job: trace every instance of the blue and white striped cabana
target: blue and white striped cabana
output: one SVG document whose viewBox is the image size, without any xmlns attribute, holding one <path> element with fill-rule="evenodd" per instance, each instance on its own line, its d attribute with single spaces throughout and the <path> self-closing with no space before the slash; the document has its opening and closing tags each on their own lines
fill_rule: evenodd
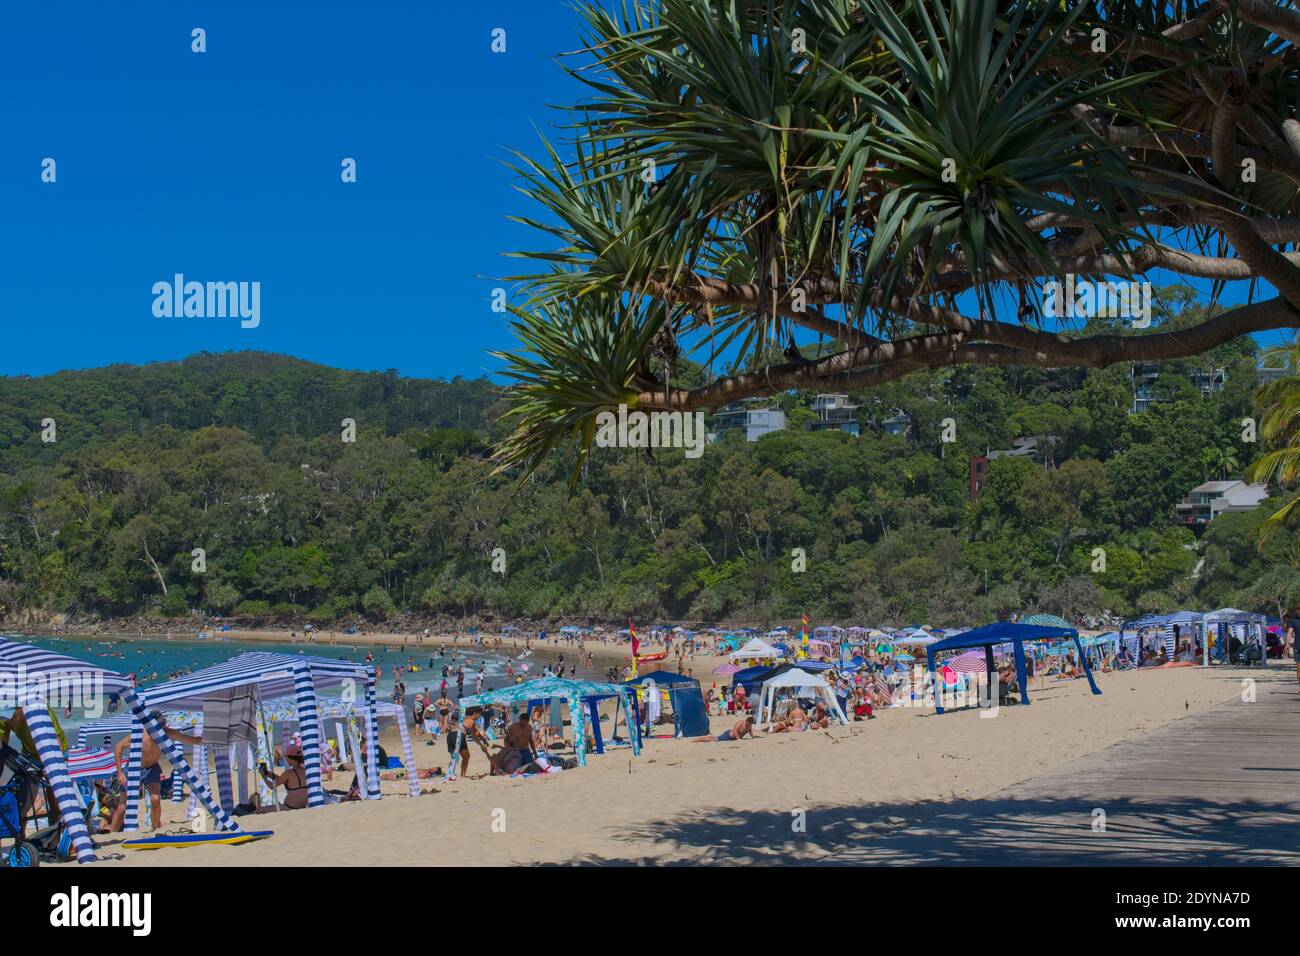
<svg viewBox="0 0 1300 956">
<path fill-rule="evenodd" d="M 203 800 L 223 830 L 238 830 L 237 825 L 212 799 L 205 782 L 201 781 L 159 724 L 151 718 L 127 676 L 29 644 L 0 638 L 0 705 L 22 708 L 41 761 L 79 863 L 95 860 L 93 846 L 82 815 L 82 808 L 49 712 L 49 707 L 73 706 L 100 712 L 110 696 L 117 694 L 139 720 L 142 732 L 147 732 L 181 772 L 198 797 Z M 139 773 L 137 768 L 135 786 L 139 787 Z"/>
<path fill-rule="evenodd" d="M 375 671 L 371 665 L 314 656 L 252 651 L 141 692 L 149 707 L 173 710 L 201 710 L 239 688 L 253 688 L 262 701 L 291 696 L 296 702 L 308 785 L 308 807 L 317 807 L 326 803 L 321 777 L 321 727 L 319 691 L 342 690 L 343 701 L 355 701 L 365 712 L 368 753 L 378 754 Z M 220 801 L 227 814 L 233 809 L 234 791 L 228 755 L 219 747 L 215 755 Z M 366 797 L 378 800 L 380 793 L 377 762 L 371 760 L 366 769 Z M 205 734 L 211 734 L 214 725 L 205 711 Z"/>
</svg>

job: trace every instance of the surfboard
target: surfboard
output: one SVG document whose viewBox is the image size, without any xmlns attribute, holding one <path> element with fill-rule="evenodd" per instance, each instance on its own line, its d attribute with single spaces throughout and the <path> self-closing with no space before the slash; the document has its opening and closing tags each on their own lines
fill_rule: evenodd
<svg viewBox="0 0 1300 956">
<path fill-rule="evenodd" d="M 156 836 L 148 838 L 127 840 L 121 845 L 127 849 L 154 849 L 166 847 L 184 847 L 200 845 L 237 845 L 272 836 L 273 831 L 242 831 L 236 832 L 198 833 Z"/>
</svg>

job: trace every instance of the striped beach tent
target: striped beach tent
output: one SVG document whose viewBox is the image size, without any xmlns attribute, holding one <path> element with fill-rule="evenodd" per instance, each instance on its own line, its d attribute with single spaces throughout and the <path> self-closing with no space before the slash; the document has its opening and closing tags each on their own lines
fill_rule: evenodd
<svg viewBox="0 0 1300 956">
<path fill-rule="evenodd" d="M 252 692 L 261 702 L 291 696 L 296 703 L 307 778 L 309 807 L 323 806 L 326 802 L 321 778 L 321 724 L 319 692 L 327 690 L 342 690 L 342 699 L 366 710 L 367 752 L 378 754 L 375 668 L 366 664 L 314 656 L 264 652 L 249 652 L 141 692 L 151 708 L 203 710 L 205 717 L 205 738 L 214 731 L 213 714 L 219 711 L 233 719 L 239 695 Z M 216 747 L 214 754 L 222 806 L 228 812 L 233 809 L 234 791 L 227 748 Z M 368 799 L 378 799 L 380 794 L 377 763 L 371 760 L 367 767 L 365 794 Z M 223 737 L 227 732 L 256 745 L 256 730 L 243 727 L 222 727 Z"/>
<path fill-rule="evenodd" d="M 68 771 L 67 761 L 50 717 L 49 706 L 100 709 L 111 696 L 118 695 L 137 717 L 142 727 L 168 755 L 225 830 L 238 830 L 237 824 L 212 801 L 210 794 L 158 723 L 147 712 L 127 676 L 26 643 L 0 638 L 0 703 L 23 708 L 31 735 L 79 863 L 95 860 L 93 845 L 83 819 L 81 802 Z"/>
</svg>

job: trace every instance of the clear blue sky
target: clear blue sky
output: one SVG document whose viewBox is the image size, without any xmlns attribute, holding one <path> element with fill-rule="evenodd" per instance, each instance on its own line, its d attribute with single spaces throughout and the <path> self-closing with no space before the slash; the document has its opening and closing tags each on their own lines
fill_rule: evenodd
<svg viewBox="0 0 1300 956">
<path fill-rule="evenodd" d="M 500 252 L 535 244 L 529 230 L 504 221 L 527 207 L 502 162 L 511 146 L 535 151 L 535 126 L 549 128 L 557 115 L 546 104 L 572 101 L 582 88 L 555 63 L 555 54 L 576 48 L 577 15 L 560 0 L 459 5 L 446 2 L 347 3 L 319 0 L 306 4 L 75 0 L 57 7 L 7 2 L 0 10 L 0 141 L 0 283 L 4 313 L 0 374 L 39 374 L 61 369 L 178 358 L 200 350 L 261 349 L 349 368 L 396 368 L 406 375 L 476 376 L 497 364 L 483 351 L 512 342 L 504 318 L 488 309 L 493 279 L 520 268 Z M 155 319 L 151 286 L 179 272 L 197 280 L 262 282 L 261 325 L 247 330 L 231 319 Z M 340 182 L 342 157 L 358 160 L 358 183 Z M 207 29 L 207 53 L 191 53 L 192 28 Z M 39 181 L 44 157 L 57 160 L 57 184 Z M 507 30 L 507 53 L 491 53 L 491 30 Z"/>
<path fill-rule="evenodd" d="M 511 187 L 513 176 L 502 162 L 511 146 L 537 153 L 536 126 L 551 132 L 558 115 L 546 104 L 572 102 L 585 91 L 554 60 L 577 45 L 577 14 L 562 0 L 517 0 L 475 5 L 429 2 L 299 4 L 75 0 L 57 9 L 13 2 L 0 8 L 0 117 L 0 287 L 4 312 L 0 374 L 42 374 L 61 369 L 178 358 L 201 350 L 260 349 L 357 370 L 394 368 L 410 376 L 478 376 L 499 366 L 484 350 L 513 345 L 504 316 L 489 311 L 491 290 L 520 265 L 500 253 L 546 242 L 505 215 L 538 212 Z M 151 287 L 179 272 L 191 280 L 261 282 L 261 325 L 247 330 L 231 319 L 155 319 Z M 358 183 L 340 182 L 342 158 L 357 159 Z M 57 160 L 57 184 L 39 180 L 44 157 Z M 507 53 L 490 52 L 491 30 L 507 30 Z M 191 52 L 191 29 L 207 31 L 207 53 Z M 1224 297 L 1239 302 L 1244 285 Z"/>
</svg>

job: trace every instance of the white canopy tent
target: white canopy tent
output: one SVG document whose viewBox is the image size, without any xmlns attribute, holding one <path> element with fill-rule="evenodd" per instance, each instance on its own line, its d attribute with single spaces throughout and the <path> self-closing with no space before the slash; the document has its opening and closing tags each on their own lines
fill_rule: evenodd
<svg viewBox="0 0 1300 956">
<path fill-rule="evenodd" d="M 1233 633 L 1235 626 L 1240 628 L 1239 638 L 1245 646 L 1252 631 L 1259 646 L 1261 655 L 1260 666 L 1268 667 L 1267 648 L 1267 619 L 1265 615 L 1232 608 L 1223 608 L 1205 614 L 1201 620 L 1205 637 L 1204 641 L 1203 666 L 1208 666 L 1210 659 L 1210 635 L 1214 634 L 1216 647 L 1220 649 L 1223 661 L 1228 661 L 1227 646 L 1230 642 L 1224 637 L 1239 636 Z"/>
<path fill-rule="evenodd" d="M 922 632 L 920 633 L 914 632 L 908 636 L 892 641 L 897 646 L 909 646 L 924 647 L 938 642 L 940 638 Z"/>
<path fill-rule="evenodd" d="M 734 663 L 744 660 L 778 660 L 783 657 L 782 653 L 774 647 L 759 638 L 755 637 L 730 655 L 730 659 Z"/>
<path fill-rule="evenodd" d="M 810 673 L 797 667 L 792 668 L 765 681 L 761 687 L 756 722 L 761 725 L 766 717 L 767 729 L 772 729 L 773 713 L 777 692 L 783 690 L 790 690 L 796 692 L 796 696 L 820 699 L 826 706 L 833 718 L 843 725 L 849 722 L 826 681 L 818 675 Z"/>
</svg>

